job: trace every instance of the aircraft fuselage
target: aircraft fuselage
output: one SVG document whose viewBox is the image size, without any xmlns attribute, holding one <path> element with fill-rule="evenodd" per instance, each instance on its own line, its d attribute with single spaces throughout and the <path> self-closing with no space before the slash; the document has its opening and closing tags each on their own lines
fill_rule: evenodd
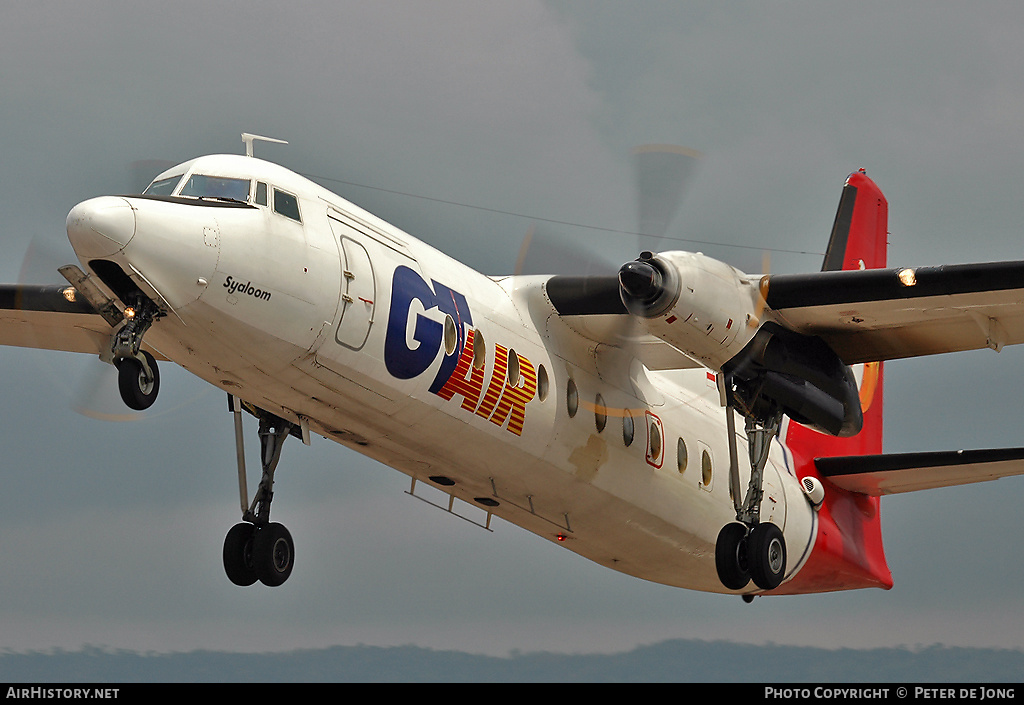
<svg viewBox="0 0 1024 705">
<path fill-rule="evenodd" d="M 202 157 L 166 173 L 183 179 L 175 194 L 97 198 L 79 205 L 68 215 L 69 236 L 83 265 L 117 297 L 118 284 L 108 269 L 111 262 L 165 313 L 146 334 L 147 346 L 227 393 L 375 459 L 414 478 L 418 492 L 429 489 L 458 499 L 461 512 L 497 515 L 609 568 L 660 583 L 726 593 L 715 572 L 715 541 L 721 527 L 736 518 L 728 480 L 729 456 L 724 413 L 715 379 L 705 368 L 660 372 L 645 369 L 626 348 L 588 339 L 562 321 L 545 292 L 546 277 L 489 277 L 471 269 L 292 172 L 250 157 Z M 817 517 L 801 489 L 792 457 L 781 443 L 773 441 L 765 476 L 761 516 L 782 528 L 789 551 L 787 580 L 803 567 L 815 541 Z M 180 195 L 198 176 L 249 181 L 241 202 Z"/>
</svg>

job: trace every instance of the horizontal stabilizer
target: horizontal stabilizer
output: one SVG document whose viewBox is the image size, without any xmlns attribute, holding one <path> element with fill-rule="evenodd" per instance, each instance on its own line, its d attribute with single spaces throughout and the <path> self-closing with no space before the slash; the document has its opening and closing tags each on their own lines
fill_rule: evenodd
<svg viewBox="0 0 1024 705">
<path fill-rule="evenodd" d="M 1024 475 L 1024 448 L 968 450 L 816 458 L 815 463 L 820 475 L 840 488 L 872 496 L 878 496 L 982 482 L 1015 475 Z"/>
</svg>

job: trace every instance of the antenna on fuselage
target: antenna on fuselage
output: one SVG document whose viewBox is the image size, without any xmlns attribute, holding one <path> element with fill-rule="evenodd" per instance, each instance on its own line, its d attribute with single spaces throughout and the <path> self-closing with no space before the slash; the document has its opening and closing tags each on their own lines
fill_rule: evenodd
<svg viewBox="0 0 1024 705">
<path fill-rule="evenodd" d="M 253 157 L 253 144 L 255 140 L 259 140 L 267 142 L 282 144 L 288 144 L 288 142 L 283 140 L 247 133 L 242 133 L 241 135 L 243 143 L 245 144 L 246 156 Z"/>
</svg>

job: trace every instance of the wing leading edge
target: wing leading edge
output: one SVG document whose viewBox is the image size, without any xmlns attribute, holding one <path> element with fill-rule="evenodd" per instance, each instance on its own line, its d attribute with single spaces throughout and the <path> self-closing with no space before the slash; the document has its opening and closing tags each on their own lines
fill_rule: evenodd
<svg viewBox="0 0 1024 705">
<path fill-rule="evenodd" d="M 90 304 L 75 294 L 75 289 L 66 285 L 0 285 L 0 345 L 99 354 L 108 348 L 113 328 Z"/>
<path fill-rule="evenodd" d="M 834 271 L 797 275 L 774 275 L 767 280 L 766 304 L 780 321 L 795 331 L 821 337 L 848 364 L 862 363 L 985 348 L 999 350 L 1005 345 L 1024 343 L 1024 261 L 916 268 Z"/>
</svg>

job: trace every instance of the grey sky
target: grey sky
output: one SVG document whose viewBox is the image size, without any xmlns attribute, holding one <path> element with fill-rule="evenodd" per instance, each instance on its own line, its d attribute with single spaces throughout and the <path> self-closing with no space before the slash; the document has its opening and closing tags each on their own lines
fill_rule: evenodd
<svg viewBox="0 0 1024 705">
<path fill-rule="evenodd" d="M 531 217 L 622 229 L 635 227 L 629 149 L 644 143 L 681 143 L 706 154 L 670 234 L 721 246 L 680 243 L 756 271 L 768 249 L 774 271 L 817 270 L 846 174 L 863 166 L 890 198 L 891 263 L 920 265 L 1021 258 L 1019 196 L 1024 157 L 1024 11 L 1015 3 L 879 2 L 514 2 L 372 2 L 226 3 L 0 2 L 0 214 L 6 251 L 0 277 L 15 281 L 28 244 L 71 254 L 63 231 L 67 211 L 85 197 L 133 190 L 132 162 L 148 159 L 180 161 L 208 152 L 242 152 L 239 132 L 248 131 L 290 140 L 289 146 L 257 145 L 258 154 L 304 173 L 370 186 L 324 184 L 427 241 L 488 272 L 509 271 Z M 513 649 L 608 650 L 675 637 L 842 646 L 942 643 L 1024 648 L 1024 554 L 1014 539 L 1023 479 L 882 500 L 884 529 L 894 590 L 742 601 L 653 585 L 607 571 L 506 523 L 487 533 L 408 497 L 405 477 L 321 439 L 285 447 L 274 512 L 295 535 L 298 564 L 288 584 L 277 590 L 232 587 L 220 568 L 221 540 L 238 515 L 230 418 L 222 394 L 165 365 L 162 399 L 144 421 L 114 424 L 76 415 L 68 407 L 79 383 L 103 365 L 61 354 L 2 349 L 3 405 L 0 525 L 0 648 L 74 647 L 84 643 L 161 651 L 206 647 L 257 651 L 336 644 L 416 644 L 498 653 Z M 897 451 L 1019 445 L 1022 352 L 1009 349 L 888 365 L 886 450 Z M 629 256 L 631 245 L 602 230 L 555 226 L 587 248 Z"/>
</svg>

